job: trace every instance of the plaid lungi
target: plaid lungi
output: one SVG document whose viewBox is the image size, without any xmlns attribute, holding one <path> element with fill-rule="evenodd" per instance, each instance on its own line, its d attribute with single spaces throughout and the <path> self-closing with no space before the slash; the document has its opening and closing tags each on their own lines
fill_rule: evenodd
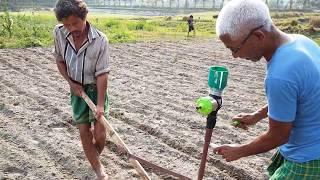
<svg viewBox="0 0 320 180">
<path fill-rule="evenodd" d="M 303 163 L 297 163 L 290 161 L 287 160 L 280 154 L 279 149 L 272 158 L 272 162 L 268 168 L 267 169 L 269 173 L 270 179 L 271 180 L 320 180 L 320 159 L 318 160 L 314 160 Z"/>
</svg>

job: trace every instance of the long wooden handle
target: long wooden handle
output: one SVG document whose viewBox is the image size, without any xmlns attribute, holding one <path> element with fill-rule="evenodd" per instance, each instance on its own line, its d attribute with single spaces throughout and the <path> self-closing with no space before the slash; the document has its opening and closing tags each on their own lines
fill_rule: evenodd
<svg viewBox="0 0 320 180">
<path fill-rule="evenodd" d="M 115 143 L 119 145 L 122 148 L 129 154 L 131 154 L 130 150 L 128 148 L 117 133 L 110 124 L 105 118 L 104 115 L 103 117 L 102 115 L 100 120 L 102 120 L 106 122 L 107 130 L 108 131 L 110 136 L 115 138 L 116 142 Z M 146 172 L 139 162 L 137 160 L 130 158 L 129 161 L 131 163 L 138 173 L 142 178 L 147 180 L 151 180 L 151 179 Z M 93 112 L 96 112 L 96 107 L 95 105 L 87 95 L 86 93 L 82 92 L 82 95 L 81 95 L 84 100 L 88 105 Z"/>
</svg>

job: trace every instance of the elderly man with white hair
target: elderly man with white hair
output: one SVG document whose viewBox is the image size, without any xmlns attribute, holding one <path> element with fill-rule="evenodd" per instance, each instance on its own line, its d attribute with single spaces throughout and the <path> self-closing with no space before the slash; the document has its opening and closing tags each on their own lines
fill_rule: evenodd
<svg viewBox="0 0 320 180">
<path fill-rule="evenodd" d="M 245 59 L 255 62 L 259 61 L 263 57 L 266 61 L 267 67 L 267 71 L 265 79 L 265 91 L 267 98 L 267 105 L 253 113 L 248 114 L 242 113 L 234 117 L 232 121 L 239 121 L 238 127 L 246 129 L 249 125 L 253 125 L 259 121 L 268 117 L 269 125 L 269 129 L 250 143 L 237 146 L 232 146 L 224 145 L 214 149 L 214 152 L 221 155 L 227 161 L 233 161 L 240 158 L 265 152 L 278 147 L 278 151 L 272 158 L 273 161 L 268 168 L 270 179 L 320 179 L 320 84 L 320 47 L 314 42 L 308 38 L 302 35 L 287 34 L 278 29 L 272 22 L 268 8 L 265 3 L 260 0 L 232 0 L 223 8 L 219 14 L 216 25 L 217 35 L 228 49 L 231 50 L 233 57 Z"/>
</svg>

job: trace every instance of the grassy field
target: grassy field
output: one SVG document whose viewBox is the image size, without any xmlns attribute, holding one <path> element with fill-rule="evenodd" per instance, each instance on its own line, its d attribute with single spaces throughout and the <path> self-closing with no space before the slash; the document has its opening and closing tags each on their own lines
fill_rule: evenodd
<svg viewBox="0 0 320 180">
<path fill-rule="evenodd" d="M 163 17 L 147 17 L 139 16 L 117 15 L 110 15 L 94 13 L 89 13 L 88 20 L 100 30 L 106 33 L 111 43 L 116 43 L 142 41 L 168 39 L 186 39 L 188 29 L 185 15 Z M 53 45 L 52 31 L 57 22 L 52 11 L 40 11 L 38 12 L 9 12 L 0 14 L 0 48 L 15 48 L 34 47 L 38 46 L 47 47 Z M 299 33 L 304 34 L 313 38 L 320 44 L 320 34 L 319 36 L 320 21 L 319 14 L 290 12 L 288 13 L 273 13 L 272 15 L 275 21 L 276 25 L 286 32 L 293 33 Z M 190 38 L 203 38 L 215 36 L 215 28 L 216 12 L 208 12 L 204 13 L 194 13 L 195 20 L 196 36 Z"/>
</svg>

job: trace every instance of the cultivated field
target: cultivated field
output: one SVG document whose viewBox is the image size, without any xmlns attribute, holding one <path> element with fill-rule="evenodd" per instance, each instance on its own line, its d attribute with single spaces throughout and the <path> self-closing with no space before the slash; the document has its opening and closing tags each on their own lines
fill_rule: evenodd
<svg viewBox="0 0 320 180">
<path fill-rule="evenodd" d="M 112 71 L 109 77 L 109 89 L 111 101 L 110 117 L 109 121 L 134 154 L 169 169 L 190 177 L 196 180 L 204 139 L 205 125 L 206 119 L 195 112 L 195 101 L 198 97 L 208 95 L 207 76 L 209 66 L 216 65 L 226 66 L 230 70 L 228 84 L 223 95 L 223 102 L 224 106 L 219 112 L 217 125 L 213 132 L 213 137 L 211 143 L 216 145 L 225 144 L 246 143 L 267 129 L 267 121 L 264 120 L 247 131 L 234 128 L 230 124 L 231 116 L 241 112 L 252 112 L 265 104 L 263 85 L 265 70 L 264 60 L 254 63 L 239 59 L 233 59 L 228 51 L 223 47 L 222 43 L 215 39 L 203 40 L 159 41 L 153 42 L 118 44 L 111 44 L 111 59 Z M 77 128 L 71 124 L 71 110 L 69 100 L 69 87 L 58 72 L 50 48 L 29 48 L 25 49 L 0 49 L 0 178 L 23 179 L 93 179 L 94 175 L 83 153 Z M 206 170 L 206 179 L 266 179 L 266 167 L 272 154 L 271 152 L 242 159 L 228 164 L 210 150 Z M 116 146 L 110 141 L 102 155 L 102 160 L 111 179 L 138 179 L 137 174 L 125 157 L 116 151 Z M 145 167 L 152 179 L 172 179 L 172 177 Z"/>
</svg>

